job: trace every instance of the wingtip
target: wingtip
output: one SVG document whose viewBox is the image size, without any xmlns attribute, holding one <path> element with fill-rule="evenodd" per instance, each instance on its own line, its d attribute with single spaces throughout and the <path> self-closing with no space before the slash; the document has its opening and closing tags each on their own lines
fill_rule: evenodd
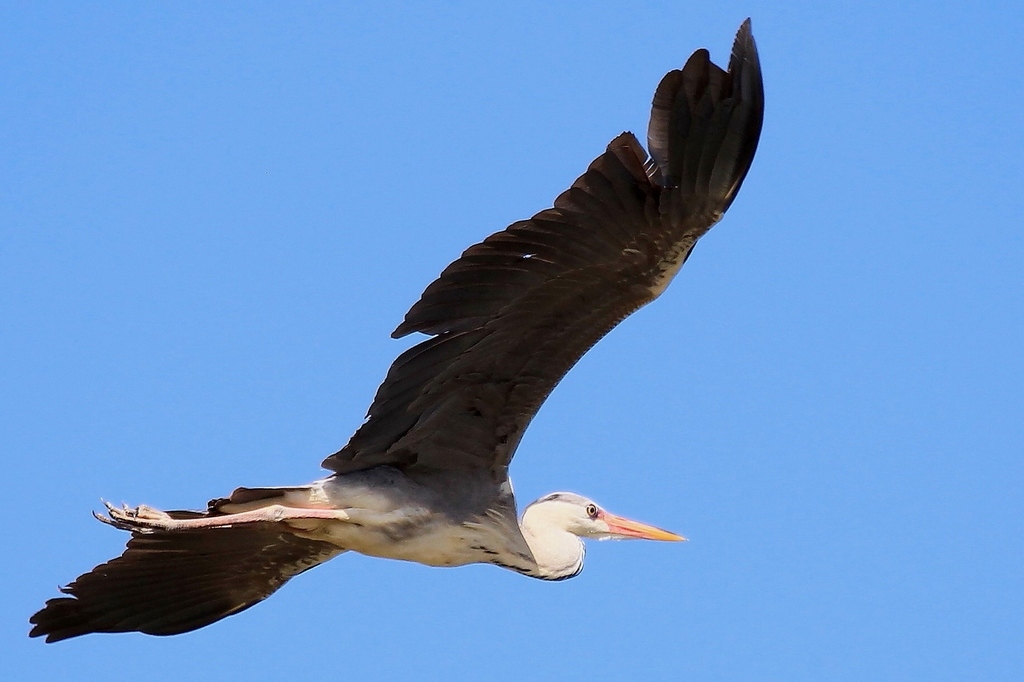
<svg viewBox="0 0 1024 682">
<path fill-rule="evenodd" d="M 750 17 L 747 17 L 741 24 L 736 33 L 734 41 L 737 43 L 741 42 L 748 43 L 753 43 L 752 21 Z"/>
<path fill-rule="evenodd" d="M 78 599 L 63 597 L 59 597 L 45 601 L 44 607 L 31 616 L 28 621 L 32 626 L 28 634 L 29 638 L 44 638 L 44 642 L 48 644 L 64 640 L 81 634 L 67 627 L 60 627 L 59 619 L 61 614 L 66 614 L 69 607 L 73 608 Z M 57 587 L 62 594 L 71 594 L 70 587 Z"/>
<path fill-rule="evenodd" d="M 742 23 L 736 33 L 732 50 L 732 57 L 730 65 L 730 71 L 733 71 L 733 65 L 740 59 L 759 65 L 759 60 L 756 43 L 753 36 L 751 20 L 748 16 Z"/>
</svg>

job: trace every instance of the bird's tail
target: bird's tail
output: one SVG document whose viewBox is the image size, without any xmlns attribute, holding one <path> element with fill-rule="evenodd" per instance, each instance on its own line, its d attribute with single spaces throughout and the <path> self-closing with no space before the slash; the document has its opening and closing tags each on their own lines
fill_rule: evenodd
<svg viewBox="0 0 1024 682">
<path fill-rule="evenodd" d="M 174 531 L 134 532 L 123 554 L 83 575 L 61 590 L 67 596 L 48 600 L 45 607 L 31 617 L 31 637 L 45 636 L 48 643 L 90 633 L 141 632 L 154 635 L 171 635 L 195 630 L 250 607 L 269 596 L 291 578 L 338 554 L 341 550 L 333 545 L 283 532 L 271 522 Z M 170 512 L 171 518 L 188 519 L 204 515 L 195 512 Z"/>
<path fill-rule="evenodd" d="M 654 96 L 648 134 L 648 145 L 653 165 L 648 169 L 653 181 L 663 187 L 678 189 L 674 193 L 685 205 L 690 196 L 697 199 L 718 218 L 725 212 L 735 197 L 750 167 L 759 139 L 764 113 L 764 91 L 759 59 L 748 18 L 741 26 L 736 36 L 727 71 L 711 63 L 708 51 L 703 49 L 694 52 L 682 69 L 670 71 L 661 81 Z"/>
</svg>

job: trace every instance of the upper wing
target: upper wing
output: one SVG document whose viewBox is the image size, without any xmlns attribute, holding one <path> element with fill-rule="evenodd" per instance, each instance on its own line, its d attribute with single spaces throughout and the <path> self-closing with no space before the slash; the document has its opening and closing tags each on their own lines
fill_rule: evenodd
<svg viewBox="0 0 1024 682">
<path fill-rule="evenodd" d="M 469 248 L 428 287 L 392 336 L 421 332 L 433 336 L 398 356 L 377 393 L 365 421 L 343 449 L 327 458 L 322 465 L 341 474 L 386 463 L 412 472 L 507 466 L 527 425 L 549 393 L 581 356 L 621 320 L 659 295 L 685 261 L 697 240 L 719 219 L 732 202 L 751 164 L 763 121 L 763 83 L 749 20 L 738 31 L 727 72 L 711 63 L 707 50 L 695 51 L 682 70 L 669 71 L 655 92 L 648 136 L 651 160 L 631 133 L 622 133 L 549 208 Z"/>
</svg>

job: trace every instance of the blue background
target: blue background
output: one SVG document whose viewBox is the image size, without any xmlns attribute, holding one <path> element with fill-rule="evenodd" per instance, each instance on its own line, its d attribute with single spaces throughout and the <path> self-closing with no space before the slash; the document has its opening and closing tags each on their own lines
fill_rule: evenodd
<svg viewBox="0 0 1024 682">
<path fill-rule="evenodd" d="M 440 3 L 433 5 L 104 3 L 5 3 L 0 10 L 0 417 L 4 504 L 0 574 L 0 678 L 14 680 L 383 679 L 1024 680 L 1024 269 L 1023 7 L 1016 2 L 686 3 Z M 684 533 L 691 543 L 592 543 L 581 577 L 550 585 L 485 565 L 445 570 L 347 555 L 303 576 L 252 611 L 179 638 L 92 636 L 51 646 L 27 638 L 27 617 L 75 576 L 120 552 L 125 538 L 89 517 L 102 499 L 193 508 L 240 485 L 300 484 L 321 475 L 317 465 L 355 430 L 392 357 L 414 340 L 387 337 L 425 285 L 467 245 L 547 206 L 623 128 L 645 135 L 650 98 L 660 77 L 702 45 L 723 65 L 739 22 L 751 15 L 766 78 L 767 112 L 759 152 L 739 198 L 659 301 L 637 313 L 591 351 L 552 395 L 522 443 L 512 470 L 521 504 L 553 490 L 577 490 L 615 511 Z"/>
</svg>

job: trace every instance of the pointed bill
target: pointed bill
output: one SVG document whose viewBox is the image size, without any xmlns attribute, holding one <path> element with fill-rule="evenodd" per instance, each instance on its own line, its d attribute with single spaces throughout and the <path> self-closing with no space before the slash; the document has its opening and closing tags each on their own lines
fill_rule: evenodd
<svg viewBox="0 0 1024 682">
<path fill-rule="evenodd" d="M 606 512 L 602 512 L 600 518 L 609 526 L 609 532 L 615 536 L 623 538 L 632 538 L 665 541 L 687 541 L 686 537 L 652 526 Z"/>
</svg>

